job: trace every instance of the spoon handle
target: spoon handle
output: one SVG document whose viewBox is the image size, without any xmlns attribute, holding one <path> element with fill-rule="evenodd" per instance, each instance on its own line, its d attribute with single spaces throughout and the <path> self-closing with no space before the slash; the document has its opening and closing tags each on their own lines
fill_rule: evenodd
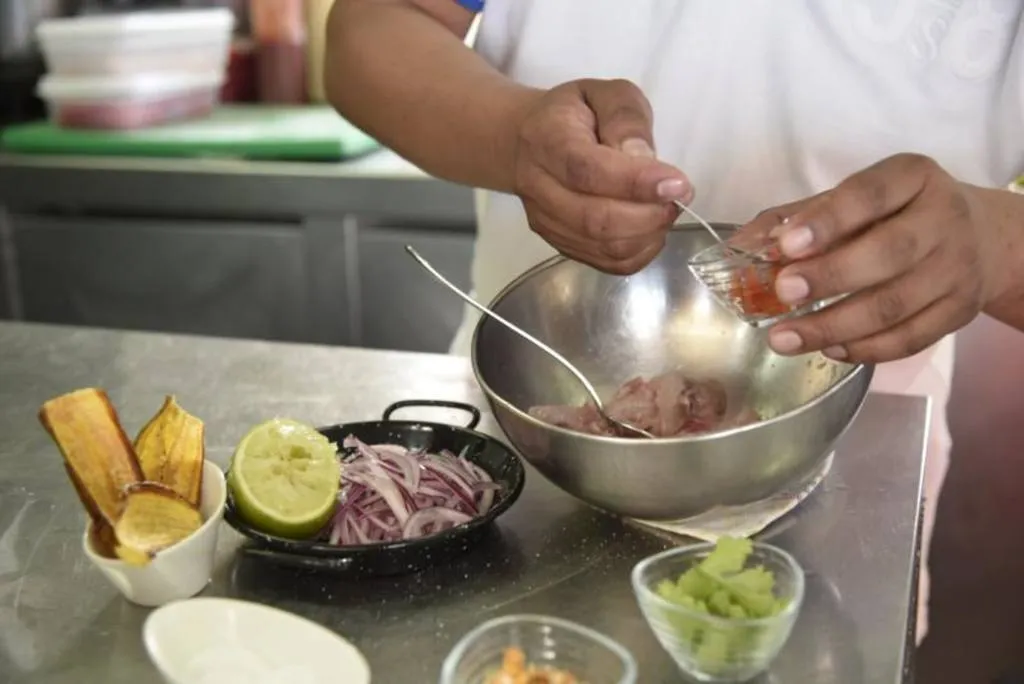
<svg viewBox="0 0 1024 684">
<path fill-rule="evenodd" d="M 603 414 L 603 404 L 596 390 L 585 376 L 571 363 L 556 351 L 544 343 L 478 302 L 452 283 L 439 272 L 412 247 L 406 244 L 405 249 L 420 266 L 434 277 L 438 281 L 468 304 L 484 314 L 491 317 L 509 329 L 532 343 L 553 358 L 576 378 L 581 384 L 599 409 Z"/>
<path fill-rule="evenodd" d="M 700 224 L 715 238 L 717 242 L 721 243 L 725 242 L 710 223 L 705 220 L 687 205 L 680 200 L 673 200 L 673 202 L 677 208 L 688 214 Z"/>
<path fill-rule="evenodd" d="M 673 200 L 673 204 L 682 211 L 687 213 L 708 231 L 715 239 L 719 243 L 727 250 L 753 260 L 759 261 L 763 261 L 763 258 L 733 245 L 724 240 L 709 222 L 704 219 L 688 206 L 679 200 Z"/>
</svg>

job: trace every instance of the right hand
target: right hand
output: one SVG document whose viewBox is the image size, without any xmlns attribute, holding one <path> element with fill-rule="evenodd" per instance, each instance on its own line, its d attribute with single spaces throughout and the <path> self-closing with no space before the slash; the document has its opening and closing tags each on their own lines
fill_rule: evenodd
<svg viewBox="0 0 1024 684">
<path fill-rule="evenodd" d="M 625 80 L 582 80 L 565 83 L 540 94 L 516 123 L 515 191 L 522 201 L 532 230 L 566 256 L 606 272 L 625 275 L 639 271 L 657 256 L 664 244 L 667 231 L 680 213 L 671 202 L 677 199 L 689 204 L 693 196 L 692 185 L 681 171 L 654 158 L 651 106 L 639 88 Z"/>
</svg>

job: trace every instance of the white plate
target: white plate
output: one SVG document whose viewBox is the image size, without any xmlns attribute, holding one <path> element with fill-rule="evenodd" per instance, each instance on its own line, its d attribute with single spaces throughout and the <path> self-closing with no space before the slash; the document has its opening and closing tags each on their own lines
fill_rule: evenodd
<svg viewBox="0 0 1024 684">
<path fill-rule="evenodd" d="M 155 611 L 147 618 L 143 630 L 144 643 L 151 659 L 170 684 L 370 684 L 370 671 L 366 660 L 352 644 L 326 628 L 293 614 L 257 603 L 217 598 L 198 598 L 169 604 Z"/>
</svg>

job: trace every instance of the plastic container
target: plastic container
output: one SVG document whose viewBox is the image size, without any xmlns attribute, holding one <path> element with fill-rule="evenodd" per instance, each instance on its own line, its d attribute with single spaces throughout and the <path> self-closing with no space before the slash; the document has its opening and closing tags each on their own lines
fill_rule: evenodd
<svg viewBox="0 0 1024 684">
<path fill-rule="evenodd" d="M 77 17 L 44 21 L 37 27 L 37 35 L 49 73 L 59 76 L 102 76 L 185 71 L 200 73 L 225 70 L 234 22 L 234 14 L 227 7 L 200 10 L 176 11 L 153 11 Z"/>
<path fill-rule="evenodd" d="M 788 600 L 787 606 L 776 616 L 756 619 L 729 619 L 715 616 L 663 599 L 657 592 L 658 585 L 665 580 L 673 582 L 712 551 L 714 544 L 702 543 L 661 552 L 642 561 L 633 568 L 631 579 L 640 608 L 658 640 L 684 674 L 700 682 L 745 682 L 767 670 L 790 636 L 802 605 L 805 583 L 803 570 L 789 553 L 768 544 L 755 543 L 746 567 L 762 566 L 774 575 L 776 596 Z"/>
<path fill-rule="evenodd" d="M 463 637 L 452 650 L 443 663 L 440 684 L 484 684 L 493 672 L 500 669 L 505 650 L 511 647 L 521 649 L 529 665 L 553 667 L 566 670 L 575 675 L 578 681 L 588 684 L 634 684 L 637 680 L 637 666 L 631 654 L 619 643 L 596 631 L 570 621 L 539 615 L 517 615 L 492 619 L 480 625 Z"/>
<path fill-rule="evenodd" d="M 219 100 L 219 91 L 224 79 L 222 72 L 210 72 L 203 74 L 154 74 L 129 77 L 102 77 L 86 78 L 47 76 L 42 79 L 36 92 L 47 104 L 52 121 L 61 127 L 97 129 L 134 129 L 203 116 L 210 113 Z"/>
</svg>

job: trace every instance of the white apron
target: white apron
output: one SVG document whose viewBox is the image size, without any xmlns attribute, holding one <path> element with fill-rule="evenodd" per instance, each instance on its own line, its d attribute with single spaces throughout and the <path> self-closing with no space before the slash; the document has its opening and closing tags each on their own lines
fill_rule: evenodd
<svg viewBox="0 0 1024 684">
<path fill-rule="evenodd" d="M 762 209 L 823 191 L 852 173 L 894 153 L 912 151 L 931 155 L 960 180 L 1001 188 L 1024 167 L 1024 4 L 1016 0 L 637 0 L 487 0 L 475 47 L 488 61 L 517 81 L 544 88 L 578 78 L 627 78 L 640 85 L 655 111 L 655 141 L 658 155 L 686 172 L 698 191 L 694 209 L 710 220 L 744 223 Z M 927 632 L 928 554 L 939 490 L 947 469 L 950 444 L 945 412 L 953 365 L 953 336 L 913 358 L 879 366 L 872 390 L 933 397 L 933 411 L 926 464 L 925 509 L 917 639 Z M 529 230 L 518 198 L 497 193 L 477 192 L 478 236 L 473 272 L 474 294 L 486 303 L 515 276 L 556 252 Z M 452 345 L 453 353 L 467 355 L 477 315 L 470 309 Z"/>
</svg>

